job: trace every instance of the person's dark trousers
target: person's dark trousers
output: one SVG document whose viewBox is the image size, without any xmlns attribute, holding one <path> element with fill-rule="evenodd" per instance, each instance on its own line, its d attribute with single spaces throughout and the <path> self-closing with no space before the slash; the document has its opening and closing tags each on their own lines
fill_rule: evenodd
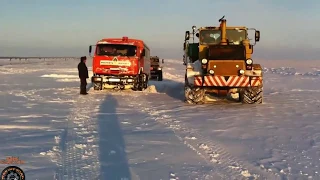
<svg viewBox="0 0 320 180">
<path fill-rule="evenodd" d="M 81 78 L 80 81 L 80 94 L 87 94 L 86 89 L 87 83 L 85 78 Z"/>
</svg>

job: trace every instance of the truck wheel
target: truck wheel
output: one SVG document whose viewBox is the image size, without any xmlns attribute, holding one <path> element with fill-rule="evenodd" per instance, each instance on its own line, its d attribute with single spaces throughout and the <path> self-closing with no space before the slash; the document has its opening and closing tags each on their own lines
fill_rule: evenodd
<svg viewBox="0 0 320 180">
<path fill-rule="evenodd" d="M 144 88 L 142 89 L 147 89 L 148 88 L 149 76 L 146 74 L 144 74 L 145 78 L 143 82 L 144 82 L 144 87 L 143 85 Z"/>
<path fill-rule="evenodd" d="M 159 71 L 158 76 L 158 81 L 163 81 L 163 75 L 162 71 Z"/>
<path fill-rule="evenodd" d="M 239 100 L 244 104 L 262 104 L 263 102 L 263 87 L 249 87 L 251 88 L 246 88 L 240 91 L 239 96 Z"/>
<path fill-rule="evenodd" d="M 102 83 L 98 82 L 94 82 L 93 85 L 94 86 L 94 90 L 102 90 Z"/>
<path fill-rule="evenodd" d="M 139 74 L 138 76 L 138 80 L 134 86 L 133 90 L 136 91 L 142 91 L 148 87 L 148 75 L 143 73 L 144 74 Z"/>
<path fill-rule="evenodd" d="M 185 99 L 187 103 L 192 104 L 204 104 L 205 102 L 205 90 L 202 88 L 197 88 L 199 87 L 193 88 L 194 87 L 185 86 Z"/>
</svg>

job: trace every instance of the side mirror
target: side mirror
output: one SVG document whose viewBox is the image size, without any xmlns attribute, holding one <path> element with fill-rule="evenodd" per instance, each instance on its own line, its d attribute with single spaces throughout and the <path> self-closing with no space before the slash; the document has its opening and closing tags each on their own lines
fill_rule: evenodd
<svg viewBox="0 0 320 180">
<path fill-rule="evenodd" d="M 162 59 L 162 63 L 164 63 L 164 59 Z"/>
<path fill-rule="evenodd" d="M 144 57 L 145 55 L 145 49 L 143 49 L 141 53 L 141 57 Z"/>
<path fill-rule="evenodd" d="M 92 50 L 92 46 L 90 44 L 89 49 L 89 54 L 91 54 Z"/>
<path fill-rule="evenodd" d="M 196 37 L 200 38 L 199 37 L 199 33 L 196 33 Z"/>
<path fill-rule="evenodd" d="M 190 38 L 190 31 L 186 31 L 185 34 L 185 40 L 189 40 Z"/>
<path fill-rule="evenodd" d="M 256 30 L 255 33 L 255 41 L 258 42 L 259 42 L 260 38 L 260 31 Z"/>
</svg>

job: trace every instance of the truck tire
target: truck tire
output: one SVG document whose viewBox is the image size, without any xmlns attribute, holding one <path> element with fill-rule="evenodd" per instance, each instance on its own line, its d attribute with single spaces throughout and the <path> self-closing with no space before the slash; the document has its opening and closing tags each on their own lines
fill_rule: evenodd
<svg viewBox="0 0 320 180">
<path fill-rule="evenodd" d="M 148 74 L 144 74 L 146 79 L 145 79 L 144 83 L 143 90 L 148 88 L 149 78 Z"/>
<path fill-rule="evenodd" d="M 146 89 L 147 87 L 148 89 L 148 80 L 149 78 L 147 74 L 143 73 L 142 73 L 140 74 L 139 74 L 137 78 L 138 80 L 134 86 L 133 90 L 136 91 L 142 91 Z"/>
<path fill-rule="evenodd" d="M 246 88 L 240 91 L 239 96 L 239 100 L 244 104 L 262 104 L 263 102 L 263 87 L 249 87 L 251 88 Z"/>
<path fill-rule="evenodd" d="M 102 83 L 98 82 L 93 82 L 93 89 L 96 90 L 102 90 Z"/>
<path fill-rule="evenodd" d="M 163 75 L 162 71 L 159 71 L 158 74 L 158 81 L 163 81 Z"/>
</svg>

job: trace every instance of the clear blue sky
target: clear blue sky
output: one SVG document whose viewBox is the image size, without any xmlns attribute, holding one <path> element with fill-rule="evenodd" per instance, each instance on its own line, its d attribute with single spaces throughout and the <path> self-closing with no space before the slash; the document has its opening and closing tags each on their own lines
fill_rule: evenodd
<svg viewBox="0 0 320 180">
<path fill-rule="evenodd" d="M 0 11 L 0 56 L 15 55 L 51 55 L 63 56 L 67 55 L 76 56 L 88 55 L 88 45 L 93 44 L 98 40 L 104 37 L 120 37 L 125 36 L 144 39 L 152 49 L 153 54 L 167 58 L 181 58 L 184 32 L 191 29 L 191 25 L 201 26 L 218 25 L 218 19 L 225 14 L 229 25 L 242 25 L 259 29 L 261 33 L 261 41 L 255 47 L 255 53 L 254 57 L 274 59 L 320 59 L 319 49 L 320 29 L 320 0 L 314 0 L 299 1 L 293 0 L 203 0 L 199 1 L 189 0 L 118 0 L 114 1 L 108 0 L 10 0 L 1 2 Z"/>
</svg>

